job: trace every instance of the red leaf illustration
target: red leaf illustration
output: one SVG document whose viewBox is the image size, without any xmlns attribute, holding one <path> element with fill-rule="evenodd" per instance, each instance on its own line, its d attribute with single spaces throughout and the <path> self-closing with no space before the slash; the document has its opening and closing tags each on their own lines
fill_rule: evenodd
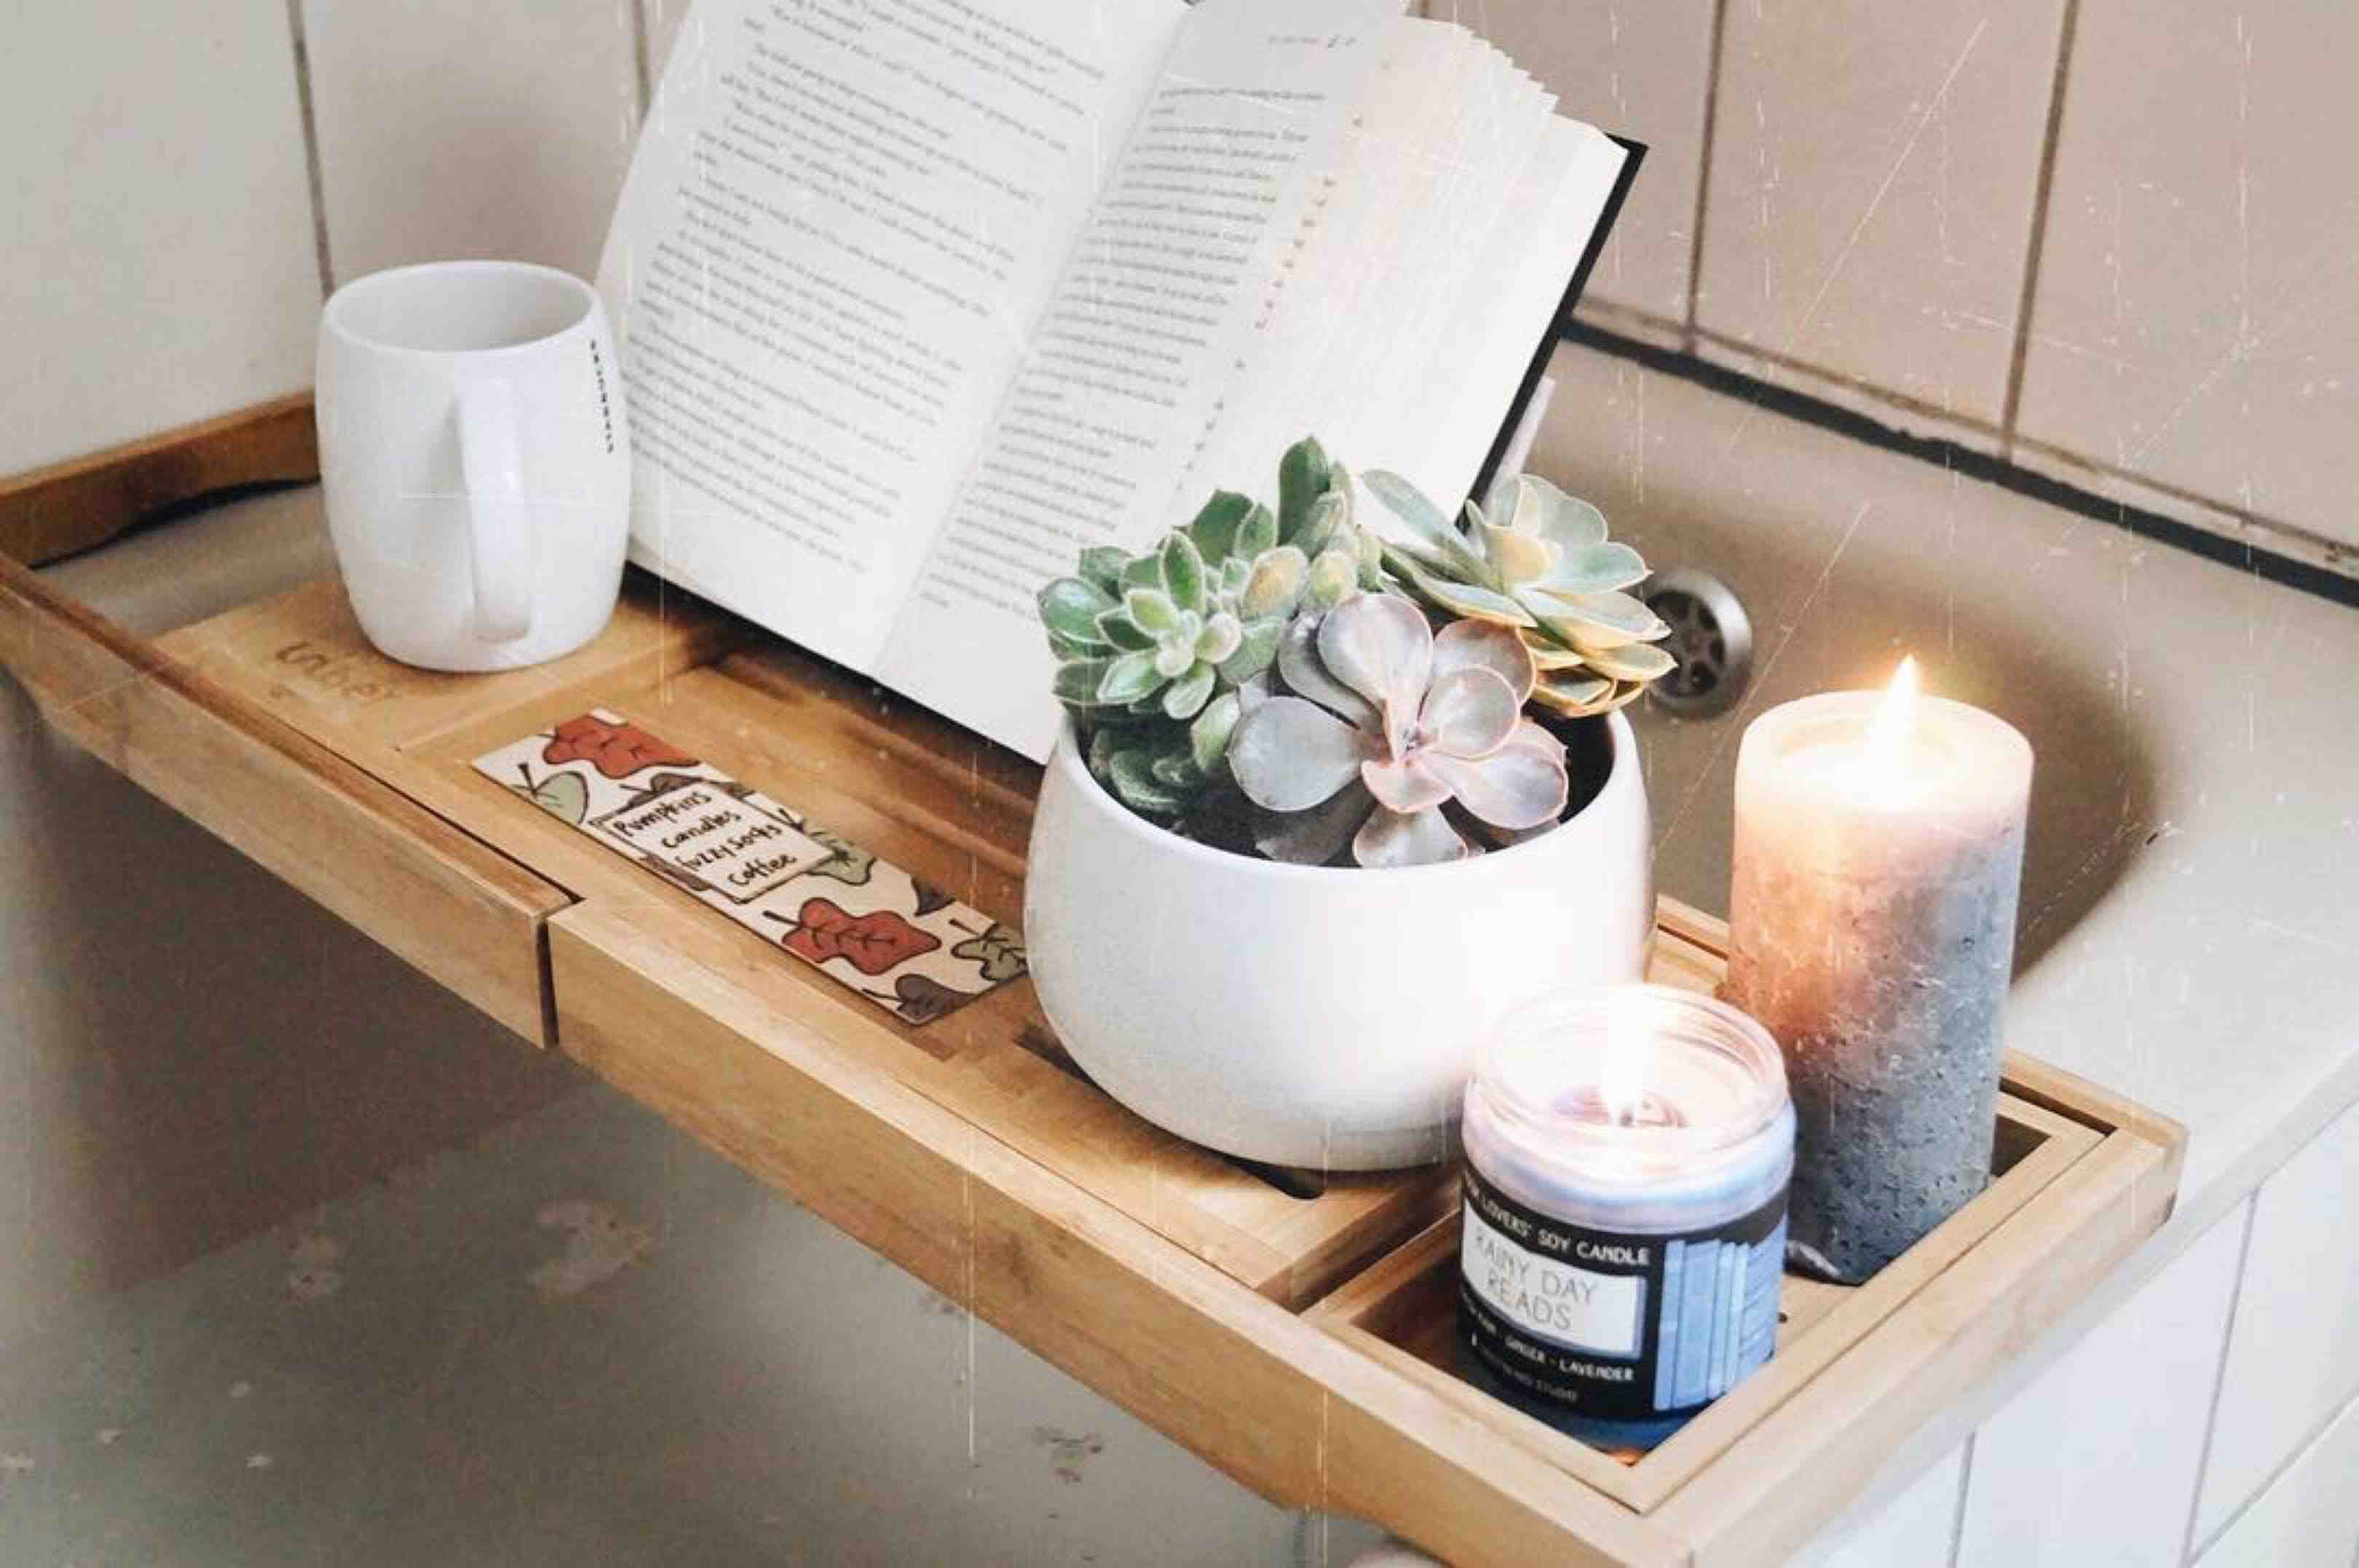
<svg viewBox="0 0 2359 1568">
<path fill-rule="evenodd" d="M 694 766 L 698 761 L 630 723 L 611 723 L 593 715 L 582 715 L 556 725 L 550 743 L 543 750 L 543 761 L 554 766 L 581 759 L 592 762 L 604 777 L 619 780 L 651 765 Z"/>
<path fill-rule="evenodd" d="M 880 976 L 904 961 L 939 947 L 939 937 L 913 925 L 897 913 L 881 909 L 855 917 L 826 898 L 814 897 L 803 903 L 796 925 L 781 940 L 786 949 L 816 964 L 842 957 L 867 976 Z"/>
</svg>

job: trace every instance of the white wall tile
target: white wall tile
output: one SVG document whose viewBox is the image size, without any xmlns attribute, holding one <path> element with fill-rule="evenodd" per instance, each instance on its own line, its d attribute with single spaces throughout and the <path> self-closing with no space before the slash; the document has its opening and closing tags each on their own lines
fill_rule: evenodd
<svg viewBox="0 0 2359 1568">
<path fill-rule="evenodd" d="M 2359 94 L 2351 91 L 2350 60 L 2359 50 L 2359 11 L 2339 0 L 2299 0 L 2262 7 L 2219 5 L 2205 0 L 2082 0 L 2026 367 L 2020 433 L 2084 458 L 2351 542 L 2359 542 L 2359 445 L 2348 438 L 2359 415 L 2359 276 L 2348 261 L 2359 240 L 2359 201 L 2348 174 L 2349 149 L 2359 135 Z"/>
<path fill-rule="evenodd" d="M 1972 0 L 1927 0 L 1905 6 L 1880 0 L 1741 0 L 1726 8 L 1697 308 L 1697 324 L 1753 350 L 1877 385 L 1946 414 L 1995 424 L 2003 412 L 2060 30 L 2063 0 L 2026 0 L 1998 7 Z"/>
<path fill-rule="evenodd" d="M 1865 1510 L 1863 1517 L 1846 1517 L 1831 1525 L 1812 1546 L 1799 1555 L 1789 1568 L 1945 1568 L 1951 1561 L 1962 1476 L 1968 1463 L 1968 1450 L 1962 1446 L 1937 1463 L 1894 1498 Z"/>
<path fill-rule="evenodd" d="M 2238 1296 L 2198 1517 L 2197 1538 L 2208 1538 L 2288 1457 L 2359 1390 L 2359 1249 L 2352 1246 L 2352 1195 L 2359 1191 L 2359 1108 L 2348 1110 L 2263 1184 L 2256 1196 L 2245 1268 Z"/>
<path fill-rule="evenodd" d="M 1560 95 L 1561 113 L 1648 144 L 1648 155 L 1583 297 L 1683 324 L 1687 315 L 1695 209 L 1701 172 L 1705 107 L 1711 70 L 1712 0 L 1611 0 L 1604 5 L 1566 5 L 1562 0 L 1430 0 L 1428 15 L 1462 23 L 1487 38 Z"/>
<path fill-rule="evenodd" d="M 2199 1568 L 2349 1568 L 2359 1555 L 2359 1404 L 2349 1406 L 2299 1457 L 2198 1559 Z"/>
<path fill-rule="evenodd" d="M 638 109 L 636 0 L 416 0 L 395 7 L 364 0 L 302 0 L 332 270 L 339 282 L 389 265 L 432 259 L 485 255 L 542 262 L 586 274 L 592 271 L 636 133 Z"/>
<path fill-rule="evenodd" d="M 2213 1226 L 1980 1429 L 1962 1519 L 1957 1568 L 2169 1568 L 2180 1562 L 2187 1534 L 2247 1217 L 2244 1205 Z"/>
<path fill-rule="evenodd" d="M 0 189 L 5 189 L 5 244 L 0 247 L 0 323 L 5 323 L 6 374 L 0 382 L 0 473 L 14 473 L 300 390 L 309 384 L 319 283 L 288 15 L 282 0 L 225 0 L 208 5 L 159 5 L 136 0 L 83 0 L 19 11 L 0 50 Z"/>
</svg>

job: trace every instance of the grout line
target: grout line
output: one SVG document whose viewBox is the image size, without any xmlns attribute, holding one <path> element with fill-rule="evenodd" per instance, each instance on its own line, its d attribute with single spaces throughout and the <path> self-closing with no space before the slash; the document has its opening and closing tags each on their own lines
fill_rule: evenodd
<svg viewBox="0 0 2359 1568">
<path fill-rule="evenodd" d="M 628 7 L 631 17 L 633 55 L 640 120 L 644 121 L 651 106 L 652 86 L 650 72 L 649 28 L 647 8 L 651 0 L 622 0 Z"/>
<path fill-rule="evenodd" d="M 1693 350 L 1699 327 L 1699 308 L 1705 220 L 1714 152 L 1723 57 L 1725 45 L 1727 0 L 1713 0 L 1707 54 L 1702 125 L 1699 144 L 1699 182 L 1691 224 L 1686 310 L 1683 327 L 1688 349 Z"/>
<path fill-rule="evenodd" d="M 1702 358 L 1644 342 L 1576 319 L 1563 328 L 1560 341 L 1603 352 L 1742 401 L 1767 411 L 1879 448 L 1914 457 L 2070 513 L 2120 527 L 2135 536 L 2183 550 L 2251 576 L 2359 609 L 2359 578 L 2245 538 L 2240 538 L 2090 490 L 1945 438 L 1919 435 L 1894 427 L 1864 413 L 1799 390 L 1768 383 Z M 2256 533 L 2279 532 L 2290 539 L 2304 533 L 2245 514 L 2235 514 Z M 2120 475 L 2131 483 L 2147 483 L 2134 475 Z"/>
<path fill-rule="evenodd" d="M 334 290 L 334 276 L 331 255 L 322 168 L 311 85 L 307 37 L 302 12 L 303 0 L 286 0 L 301 135 L 303 143 L 308 189 L 312 213 L 315 262 L 323 302 Z"/>
<path fill-rule="evenodd" d="M 1691 331 L 1692 351 L 1712 348 L 1867 398 L 1899 412 L 1916 415 L 1949 428 L 1994 437 L 2003 435 L 1999 427 L 1974 416 L 1940 406 L 1911 395 L 1886 388 L 1863 377 L 1827 369 L 1807 360 L 1712 330 L 1698 327 Z M 1735 373 L 1757 380 L 1750 372 L 1731 367 Z M 1798 386 L 1803 395 L 1819 395 Z"/>
<path fill-rule="evenodd" d="M 2035 185 L 2034 203 L 2000 425 L 2002 438 L 2011 445 L 2015 437 L 2029 351 L 2038 277 L 2042 266 L 2062 115 L 2077 32 L 2079 0 L 2064 0 L 2058 51 Z"/>
<path fill-rule="evenodd" d="M 2257 1191 L 2245 1198 L 2244 1222 L 2234 1275 L 2235 1285 L 2222 1332 L 2220 1348 L 2203 1428 L 2203 1434 L 2180 1558 L 2182 1563 L 2191 1563 L 2196 1555 L 2195 1541 L 2204 1487 L 2209 1475 L 2212 1448 L 2216 1437 L 2216 1423 L 2243 1288 L 2257 1208 Z"/>
<path fill-rule="evenodd" d="M 2359 1414 L 2359 1393 L 2355 1393 L 2341 1401 L 2326 1417 L 2304 1432 L 2283 1460 L 2272 1467 L 2249 1497 L 2241 1501 L 2211 1534 L 2191 1550 L 2188 1561 L 2190 1564 L 2210 1552 L 2304 1461 L 2342 1421 Z"/>
<path fill-rule="evenodd" d="M 1943 1561 L 1946 1568 L 1956 1568 L 1962 1550 L 1963 1535 L 1970 1486 L 1979 1432 L 1969 1433 L 1962 1446 L 1961 1457 L 1961 1469 L 1952 1512 L 1948 1552 Z"/>
</svg>

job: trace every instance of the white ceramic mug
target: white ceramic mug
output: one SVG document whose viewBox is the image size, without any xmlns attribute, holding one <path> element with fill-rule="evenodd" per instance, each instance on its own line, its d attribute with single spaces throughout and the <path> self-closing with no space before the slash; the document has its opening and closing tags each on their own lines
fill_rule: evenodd
<svg viewBox="0 0 2359 1568">
<path fill-rule="evenodd" d="M 611 330 L 598 296 L 586 282 L 557 269 L 510 261 L 457 261 L 400 267 L 362 277 L 338 289 L 321 312 L 315 401 L 329 528 L 352 605 L 367 637 L 390 658 L 428 668 L 465 671 L 516 667 L 555 658 L 594 638 L 610 616 L 619 589 L 630 505 L 629 435 Z"/>
</svg>

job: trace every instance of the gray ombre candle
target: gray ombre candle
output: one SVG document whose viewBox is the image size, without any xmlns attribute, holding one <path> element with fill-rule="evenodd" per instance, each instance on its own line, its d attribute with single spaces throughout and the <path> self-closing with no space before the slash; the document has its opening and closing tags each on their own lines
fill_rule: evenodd
<svg viewBox="0 0 2359 1568">
<path fill-rule="evenodd" d="M 1980 1192 L 1988 1181 L 2032 757 L 2027 741 L 2007 723 L 1961 702 L 1917 697 L 1914 660 L 1905 662 L 1888 692 L 1837 692 L 1790 702 L 1761 716 L 1745 730 L 1737 769 L 1731 919 L 1733 955 L 1722 995 L 1765 1024 L 1782 1046 L 1799 1126 L 1788 1241 L 1794 1264 L 1828 1279 L 1854 1283 L 1873 1274 Z"/>
</svg>

